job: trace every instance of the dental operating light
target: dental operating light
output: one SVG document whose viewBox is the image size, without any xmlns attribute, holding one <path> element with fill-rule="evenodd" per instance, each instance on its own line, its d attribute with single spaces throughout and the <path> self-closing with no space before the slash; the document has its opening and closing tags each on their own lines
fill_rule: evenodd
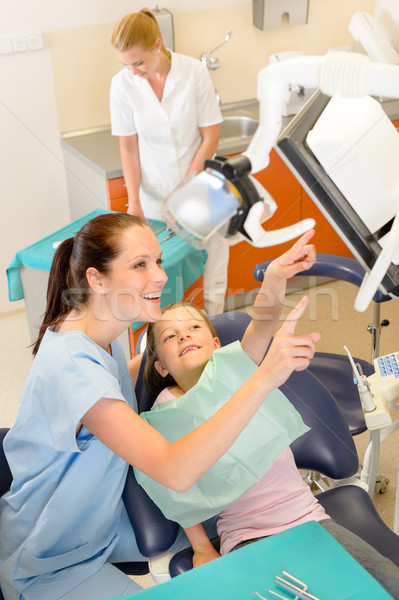
<svg viewBox="0 0 399 600">
<path fill-rule="evenodd" d="M 309 219 L 279 230 L 265 231 L 260 223 L 261 217 L 268 220 L 275 210 L 275 204 L 268 193 L 250 175 L 267 168 L 272 147 L 276 149 L 365 269 L 372 272 L 366 275 L 355 302 L 355 309 L 365 311 L 379 285 L 387 295 L 399 296 L 399 171 L 399 134 L 377 101 L 370 97 L 399 98 L 399 65 L 375 63 L 367 55 L 337 51 L 321 56 L 300 56 L 265 67 L 258 75 L 259 125 L 247 151 L 230 159 L 220 158 L 206 162 L 204 172 L 182 184 L 164 203 L 164 216 L 170 226 L 179 235 L 187 231 L 186 241 L 203 248 L 211 236 L 217 234 L 234 240 L 236 235 L 257 247 L 264 247 L 288 241 L 314 226 L 314 221 Z M 315 94 L 282 133 L 281 106 L 287 83 L 318 88 L 322 91 Z M 201 204 L 194 186 L 201 185 Z M 202 204 L 207 207 L 204 214 Z"/>
</svg>

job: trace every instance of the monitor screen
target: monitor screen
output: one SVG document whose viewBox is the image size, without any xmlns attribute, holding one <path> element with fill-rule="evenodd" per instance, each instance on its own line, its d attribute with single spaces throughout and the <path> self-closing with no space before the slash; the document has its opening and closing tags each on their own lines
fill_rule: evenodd
<svg viewBox="0 0 399 600">
<path fill-rule="evenodd" d="M 308 132 L 313 128 L 331 98 L 318 91 L 312 97 L 282 132 L 276 143 L 276 150 L 304 188 L 319 209 L 329 221 L 334 229 L 366 270 L 370 270 L 373 266 L 381 251 L 380 239 L 389 231 L 392 224 L 392 220 L 376 232 L 372 233 L 364 223 L 340 190 L 334 183 L 311 151 L 306 141 Z M 382 281 L 382 287 L 386 293 L 399 297 L 399 266 L 391 263 L 387 273 Z"/>
</svg>

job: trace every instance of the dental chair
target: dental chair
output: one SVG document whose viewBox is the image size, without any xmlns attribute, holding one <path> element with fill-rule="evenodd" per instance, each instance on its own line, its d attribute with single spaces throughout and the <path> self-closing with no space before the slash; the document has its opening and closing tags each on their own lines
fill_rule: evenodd
<svg viewBox="0 0 399 600">
<path fill-rule="evenodd" d="M 293 373 L 287 382 L 280 388 L 300 413 L 311 429 L 291 445 L 298 468 L 315 470 L 335 479 L 351 477 L 358 469 L 358 458 L 352 437 L 344 418 L 334 398 L 315 376 L 309 370 Z M 328 514 L 342 525 L 369 543 L 399 566 L 399 537 L 382 521 L 375 508 L 370 497 L 364 489 L 355 485 L 343 485 L 318 494 L 317 498 Z M 192 568 L 192 549 L 187 549 L 176 554 L 172 559 L 169 566 L 171 577 L 176 576 Z"/>
<path fill-rule="evenodd" d="M 299 469 L 314 470 L 333 479 L 343 480 L 352 477 L 358 470 L 359 462 L 352 436 L 345 419 L 335 399 L 325 386 L 307 369 L 302 372 L 295 372 L 281 388 L 283 392 L 301 414 L 305 422 L 311 429 L 291 445 Z M 318 494 L 318 499 L 330 516 L 371 544 L 382 554 L 388 557 L 399 566 L 399 536 L 386 526 L 375 509 L 370 497 L 363 488 L 353 485 L 343 485 Z M 239 312 L 230 312 L 211 318 L 222 344 L 225 345 L 241 338 L 250 320 L 249 314 Z M 151 408 L 155 398 L 146 387 L 143 381 L 145 358 L 144 354 L 136 385 L 136 393 L 140 412 Z M 192 568 L 192 548 L 177 553 L 170 562 L 169 569 L 172 577 Z M 216 547 L 219 540 L 212 540 Z M 136 519 L 140 517 L 136 511 Z"/>
<path fill-rule="evenodd" d="M 328 389 L 332 394 L 337 402 L 344 416 L 352 435 L 359 435 L 367 430 L 364 414 L 357 387 L 353 383 L 353 372 L 347 355 L 321 352 L 316 352 L 309 369 Z M 358 261 L 352 258 L 327 254 L 318 254 L 316 263 L 307 271 L 300 274 L 302 276 L 318 276 L 341 280 L 360 287 L 364 278 L 365 271 Z M 360 476 L 367 485 L 370 497 L 377 491 L 376 481 L 381 439 L 380 429 L 370 431 L 369 458 L 367 468 Z M 368 326 L 371 336 L 371 362 L 379 356 L 380 335 L 382 327 L 389 325 L 389 321 L 381 320 L 380 313 L 381 304 L 391 300 L 391 297 L 378 290 L 373 297 L 373 323 Z M 271 261 L 266 261 L 255 266 L 254 276 L 257 281 L 263 281 L 265 271 Z M 374 368 L 371 363 L 361 359 L 355 358 L 355 363 L 359 364 L 364 374 L 368 376 L 374 374 Z M 322 482 L 316 474 L 311 474 L 308 480 L 325 489 Z"/>
</svg>

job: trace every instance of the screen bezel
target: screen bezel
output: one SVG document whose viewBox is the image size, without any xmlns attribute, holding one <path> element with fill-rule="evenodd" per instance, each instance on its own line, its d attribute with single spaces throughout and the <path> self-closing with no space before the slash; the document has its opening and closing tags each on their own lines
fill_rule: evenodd
<svg viewBox="0 0 399 600">
<path fill-rule="evenodd" d="M 334 229 L 366 270 L 371 270 L 381 251 L 381 246 L 378 241 L 377 236 L 371 233 L 347 200 L 325 171 L 312 152 L 306 142 L 307 134 L 313 127 L 331 98 L 317 91 L 283 130 L 276 143 L 275 149 L 304 188 L 312 200 L 331 224 Z M 399 266 L 391 264 L 381 284 L 385 292 L 395 296 L 399 296 Z"/>
</svg>

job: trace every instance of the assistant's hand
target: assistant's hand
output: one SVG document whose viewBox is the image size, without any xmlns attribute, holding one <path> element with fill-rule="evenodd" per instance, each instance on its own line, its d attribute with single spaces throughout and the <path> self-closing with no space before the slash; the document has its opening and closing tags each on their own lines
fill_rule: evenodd
<svg viewBox="0 0 399 600">
<path fill-rule="evenodd" d="M 129 202 L 127 209 L 127 213 L 131 215 L 139 217 L 145 221 L 145 217 L 140 203 L 139 201 L 137 202 Z"/>
<path fill-rule="evenodd" d="M 295 335 L 295 328 L 299 319 L 301 318 L 309 303 L 309 299 L 305 296 L 289 314 L 281 328 L 277 332 L 267 353 L 260 366 L 260 369 L 266 369 L 268 374 L 274 376 L 277 388 L 283 384 L 294 371 L 300 371 L 306 369 L 309 365 L 310 360 L 314 356 L 316 344 L 321 338 L 320 334 L 316 332 L 305 335 Z"/>
<path fill-rule="evenodd" d="M 267 275 L 273 275 L 280 278 L 289 279 L 297 274 L 307 270 L 315 263 L 317 256 L 315 246 L 308 243 L 315 233 L 313 229 L 307 232 L 286 252 L 269 264 L 267 271 Z"/>
</svg>

